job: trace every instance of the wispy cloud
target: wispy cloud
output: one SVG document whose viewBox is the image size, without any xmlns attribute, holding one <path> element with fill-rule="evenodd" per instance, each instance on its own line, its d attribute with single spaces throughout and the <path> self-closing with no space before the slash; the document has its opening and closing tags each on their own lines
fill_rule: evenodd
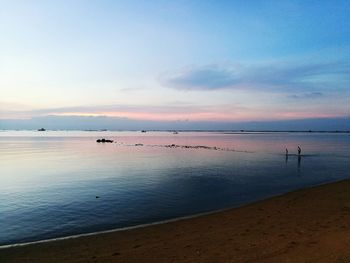
<svg viewBox="0 0 350 263">
<path fill-rule="evenodd" d="M 200 67 L 194 67 L 186 69 L 173 73 L 163 74 L 160 78 L 162 85 L 168 87 L 180 90 L 204 90 L 235 89 L 245 89 L 277 92 L 308 92 L 317 93 L 319 89 L 332 88 L 344 88 L 350 85 L 350 63 L 342 61 L 333 61 L 329 62 L 312 62 L 308 63 L 286 62 L 280 62 L 249 65 L 239 65 L 223 66 L 215 65 Z"/>
<path fill-rule="evenodd" d="M 28 118 L 53 115 L 58 116 L 104 116 L 126 118 L 144 120 L 209 120 L 227 120 L 232 119 L 233 112 L 236 119 L 243 119 L 253 113 L 253 110 L 243 107 L 232 105 L 203 105 L 201 106 L 181 103 L 178 105 L 161 105 L 157 106 L 145 105 L 107 105 L 85 106 L 51 108 L 49 108 L 26 110 L 14 109 L 2 109 L 0 112 L 0 119 L 23 118 Z"/>
<path fill-rule="evenodd" d="M 169 75 L 161 77 L 161 80 L 164 84 L 177 89 L 188 90 L 212 90 L 225 88 L 233 86 L 239 84 L 241 80 L 238 72 L 236 72 L 230 69 L 221 68 L 215 65 L 213 66 L 208 66 L 200 68 L 194 68 L 180 71 L 174 74 Z"/>
<path fill-rule="evenodd" d="M 295 99 L 313 99 L 322 97 L 325 95 L 321 92 L 311 92 L 309 93 L 305 93 L 289 95 L 288 98 Z"/>
<path fill-rule="evenodd" d="M 87 106 L 66 107 L 56 108 L 47 108 L 27 110 L 23 110 L 9 109 L 0 111 L 0 120 L 11 119 L 26 119 L 49 116 L 111 117 L 134 120 L 165 121 L 224 121 L 234 121 L 273 120 L 336 117 L 343 116 L 348 116 L 348 108 L 336 109 L 327 109 L 323 107 L 324 110 L 315 110 L 315 108 L 301 107 L 296 108 L 284 107 L 278 110 L 273 107 L 255 106 L 242 106 L 229 104 L 213 105 L 187 105 L 183 104 L 178 106 L 172 105 L 161 105 L 157 106 L 145 105 L 109 105 Z"/>
</svg>

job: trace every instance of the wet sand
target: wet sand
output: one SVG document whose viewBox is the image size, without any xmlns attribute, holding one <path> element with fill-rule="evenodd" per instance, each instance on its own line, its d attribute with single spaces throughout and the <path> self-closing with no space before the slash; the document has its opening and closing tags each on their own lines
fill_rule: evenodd
<svg viewBox="0 0 350 263">
<path fill-rule="evenodd" d="M 350 180 L 349 180 L 297 191 L 242 207 L 189 219 L 163 224 L 129 230 L 68 239 L 15 247 L 0 249 L 0 263 L 13 262 L 122 262 L 277 262 L 350 262 Z"/>
</svg>

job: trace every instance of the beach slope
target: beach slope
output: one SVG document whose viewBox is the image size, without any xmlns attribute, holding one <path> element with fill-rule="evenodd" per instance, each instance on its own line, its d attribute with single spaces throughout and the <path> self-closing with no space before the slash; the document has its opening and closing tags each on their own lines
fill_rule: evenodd
<svg viewBox="0 0 350 263">
<path fill-rule="evenodd" d="M 270 262 L 350 262 L 350 180 L 335 183 L 297 191 L 242 207 L 199 217 L 163 224 L 134 229 L 35 244 L 8 248 L 0 249 L 0 263 L 13 262 L 112 262 Z"/>
</svg>

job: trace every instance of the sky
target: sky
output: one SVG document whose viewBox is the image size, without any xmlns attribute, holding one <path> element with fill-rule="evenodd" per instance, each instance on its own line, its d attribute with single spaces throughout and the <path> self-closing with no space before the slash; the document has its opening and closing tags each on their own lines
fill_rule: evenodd
<svg viewBox="0 0 350 263">
<path fill-rule="evenodd" d="M 48 125 L 55 120 L 74 120 L 76 124 L 88 122 L 103 125 L 99 120 L 117 121 L 122 120 L 120 128 L 127 129 L 130 122 L 138 122 L 151 127 L 155 123 L 168 123 L 167 127 L 179 122 L 192 123 L 189 127 L 198 127 L 195 123 L 206 123 L 206 129 L 223 127 L 223 123 L 280 122 L 282 129 L 287 121 L 310 120 L 310 129 L 314 119 L 338 120 L 350 130 L 350 1 L 252 1 L 180 1 L 106 1 L 68 1 L 0 0 L 0 128 L 25 128 L 27 123 L 38 124 L 38 120 L 46 120 L 43 124 Z M 66 128 L 64 122 L 58 128 Z"/>
</svg>

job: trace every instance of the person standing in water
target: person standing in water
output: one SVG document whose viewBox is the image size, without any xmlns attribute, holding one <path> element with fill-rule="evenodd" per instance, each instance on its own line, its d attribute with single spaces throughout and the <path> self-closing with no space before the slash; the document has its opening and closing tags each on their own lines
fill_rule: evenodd
<svg viewBox="0 0 350 263">
<path fill-rule="evenodd" d="M 287 147 L 285 150 L 286 155 L 288 155 L 288 152 L 289 154 Z"/>
<path fill-rule="evenodd" d="M 298 147 L 298 154 L 300 157 L 301 153 L 301 149 L 299 145 Z"/>
</svg>

